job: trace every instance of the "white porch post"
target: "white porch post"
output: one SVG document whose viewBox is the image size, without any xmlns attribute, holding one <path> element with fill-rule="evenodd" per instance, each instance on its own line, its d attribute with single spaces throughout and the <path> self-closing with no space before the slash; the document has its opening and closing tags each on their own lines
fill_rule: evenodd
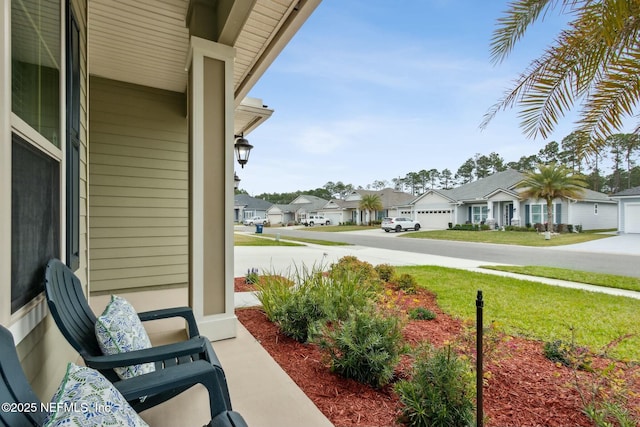
<svg viewBox="0 0 640 427">
<path fill-rule="evenodd" d="M 517 227 L 521 225 L 520 212 L 520 206 L 519 201 L 518 199 L 514 199 L 512 203 L 513 203 L 513 216 L 511 222 L 512 225 Z"/>
<path fill-rule="evenodd" d="M 189 79 L 188 93 L 190 162 L 189 263 L 189 300 L 202 334 L 213 340 L 235 337 L 237 320 L 234 313 L 233 240 L 233 146 L 234 142 L 233 127 L 234 98 L 233 89 L 233 63 L 236 52 L 231 47 L 196 37 L 192 37 L 188 61 Z"/>
<path fill-rule="evenodd" d="M 492 230 L 494 227 L 496 222 L 495 217 L 495 202 L 493 201 L 487 201 L 488 209 L 488 218 L 486 219 L 486 223 Z"/>
<path fill-rule="evenodd" d="M 10 78 L 11 62 L 11 39 L 10 35 L 11 29 L 11 6 L 9 1 L 0 1 L 0 24 L 5 34 L 0 39 L 0 179 L 0 283 L 4 284 L 0 288 L 0 322 L 4 325 L 9 325 L 11 318 L 11 214 L 11 197 L 12 163 L 11 130 L 10 120 L 11 110 L 11 82 Z"/>
</svg>

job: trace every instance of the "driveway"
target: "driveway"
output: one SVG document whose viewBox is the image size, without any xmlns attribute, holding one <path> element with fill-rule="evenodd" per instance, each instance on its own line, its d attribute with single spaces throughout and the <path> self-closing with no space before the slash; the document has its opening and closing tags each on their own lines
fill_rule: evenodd
<svg viewBox="0 0 640 427">
<path fill-rule="evenodd" d="M 553 249 L 566 251 L 591 252 L 630 255 L 640 255 L 640 234 L 620 234 L 608 238 L 570 245 L 551 247 L 548 249 Z"/>
</svg>

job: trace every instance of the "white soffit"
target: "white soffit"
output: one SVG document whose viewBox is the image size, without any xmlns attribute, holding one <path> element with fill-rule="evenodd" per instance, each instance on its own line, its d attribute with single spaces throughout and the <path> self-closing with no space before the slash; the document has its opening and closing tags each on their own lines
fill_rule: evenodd
<svg viewBox="0 0 640 427">
<path fill-rule="evenodd" d="M 263 104 L 261 99 L 246 97 L 235 110 L 234 121 L 234 133 L 238 135 L 242 134 L 246 135 L 248 134 L 271 116 L 274 110 L 267 108 L 267 106 Z"/>
<path fill-rule="evenodd" d="M 189 0 L 88 0 L 89 71 L 91 75 L 178 92 L 186 91 L 187 75 L 184 69 L 189 45 L 189 34 L 185 22 Z M 311 12 L 304 13 L 287 33 L 284 41 L 281 32 L 283 26 L 290 27 L 289 16 L 298 10 L 299 0 L 258 0 L 245 23 L 235 44 L 236 56 L 234 71 L 234 90 L 245 86 L 248 79 L 256 80 L 255 72 L 264 72 L 264 68 L 256 67 L 269 54 L 273 43 L 286 43 Z M 313 10 L 320 0 L 313 0 L 314 6 L 308 9 Z M 268 61 L 273 61 L 276 56 L 270 55 Z"/>
</svg>

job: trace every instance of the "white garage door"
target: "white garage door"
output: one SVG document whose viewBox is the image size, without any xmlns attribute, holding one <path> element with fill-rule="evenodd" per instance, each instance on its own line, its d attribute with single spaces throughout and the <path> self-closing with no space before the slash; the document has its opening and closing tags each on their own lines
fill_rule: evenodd
<svg viewBox="0 0 640 427">
<path fill-rule="evenodd" d="M 324 216 L 331 221 L 331 225 L 339 225 L 341 221 L 341 214 L 339 213 L 325 213 Z"/>
<path fill-rule="evenodd" d="M 625 206 L 625 210 L 624 214 L 625 220 L 624 229 L 625 233 L 640 233 L 640 203 L 632 203 L 634 204 L 626 203 Z"/>
<path fill-rule="evenodd" d="M 417 219 L 423 229 L 448 229 L 448 223 L 452 221 L 451 218 L 451 210 L 445 209 L 447 210 L 421 210 L 417 212 Z"/>
</svg>

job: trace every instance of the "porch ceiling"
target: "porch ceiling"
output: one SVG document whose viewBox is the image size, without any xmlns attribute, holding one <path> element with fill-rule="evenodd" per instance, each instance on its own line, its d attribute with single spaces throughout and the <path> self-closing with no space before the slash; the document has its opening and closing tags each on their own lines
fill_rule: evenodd
<svg viewBox="0 0 640 427">
<path fill-rule="evenodd" d="M 186 60 L 189 44 L 189 32 L 185 22 L 190 0 L 90 0 L 88 4 L 89 73 L 96 76 L 183 93 L 187 84 Z M 256 0 L 246 21 L 236 24 L 242 26 L 233 46 L 236 50 L 234 73 L 234 86 L 237 106 L 315 8 L 321 0 Z M 235 130 L 246 133 L 257 126 L 248 124 L 265 115 L 264 111 L 253 117 L 246 117 L 249 111 L 243 111 Z"/>
</svg>

